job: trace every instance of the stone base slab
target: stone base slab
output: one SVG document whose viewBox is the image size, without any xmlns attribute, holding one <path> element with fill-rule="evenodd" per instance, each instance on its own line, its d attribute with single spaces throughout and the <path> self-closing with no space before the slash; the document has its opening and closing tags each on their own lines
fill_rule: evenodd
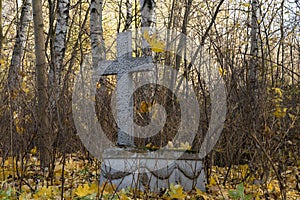
<svg viewBox="0 0 300 200">
<path fill-rule="evenodd" d="M 162 188 L 169 188 L 170 184 L 180 184 L 187 191 L 188 191 L 196 187 L 205 192 L 206 179 L 201 159 L 198 158 L 198 154 L 182 152 L 183 151 L 167 150 L 161 150 L 153 152 L 147 151 L 142 151 L 134 149 L 128 151 L 123 149 L 112 148 L 105 151 L 103 155 L 103 159 L 101 167 L 100 184 L 106 181 L 111 184 L 114 184 L 117 188 L 117 190 L 128 187 L 137 189 L 143 191 L 147 189 L 154 192 L 158 192 Z"/>
</svg>

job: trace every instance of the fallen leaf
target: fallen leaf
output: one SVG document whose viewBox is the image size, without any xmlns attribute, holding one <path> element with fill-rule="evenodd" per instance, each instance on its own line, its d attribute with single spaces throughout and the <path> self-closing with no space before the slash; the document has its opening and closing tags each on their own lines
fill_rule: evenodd
<svg viewBox="0 0 300 200">
<path fill-rule="evenodd" d="M 209 195 L 208 197 L 207 193 L 204 192 L 197 188 L 195 188 L 196 190 L 196 196 L 200 197 L 204 200 L 205 200 L 209 199 Z"/>
<path fill-rule="evenodd" d="M 75 194 L 79 197 L 84 197 L 92 193 L 90 193 L 90 188 L 88 184 L 86 182 L 86 184 L 78 186 L 79 187 L 75 190 Z"/>
<path fill-rule="evenodd" d="M 183 193 L 183 188 L 182 186 L 177 184 L 177 185 L 172 184 L 170 185 L 170 189 L 169 193 L 168 193 L 171 199 L 184 199 L 186 196 L 187 195 Z"/>
</svg>

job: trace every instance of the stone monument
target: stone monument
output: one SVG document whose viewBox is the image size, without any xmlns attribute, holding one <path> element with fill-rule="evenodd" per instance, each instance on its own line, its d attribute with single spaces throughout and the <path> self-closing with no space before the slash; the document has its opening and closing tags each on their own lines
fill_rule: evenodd
<svg viewBox="0 0 300 200">
<path fill-rule="evenodd" d="M 104 76 L 109 75 L 117 75 L 116 98 L 116 115 L 118 127 L 118 132 L 117 147 L 106 149 L 102 156 L 102 162 L 100 178 L 100 185 L 104 182 L 116 185 L 118 190 L 128 187 L 142 190 L 149 189 L 152 191 L 159 191 L 160 188 L 168 188 L 171 183 L 176 184 L 181 184 L 185 190 L 190 190 L 196 187 L 204 191 L 206 182 L 205 175 L 201 160 L 198 154 L 166 149 L 152 152 L 135 148 L 134 139 L 133 116 L 132 83 L 132 73 L 153 70 L 152 58 L 147 56 L 136 58 L 132 57 L 132 38 L 131 30 L 118 34 L 117 41 L 117 59 L 109 62 L 104 72 L 98 75 Z"/>
<path fill-rule="evenodd" d="M 121 147 L 134 147 L 133 113 L 133 101 L 131 96 L 132 92 L 132 73 L 137 72 L 148 71 L 153 70 L 154 65 L 153 65 L 151 56 L 147 56 L 136 58 L 132 57 L 132 35 L 131 31 L 127 31 L 118 34 L 117 41 L 117 60 L 112 61 L 105 64 L 109 66 L 105 70 L 101 75 L 117 75 L 116 100 L 116 113 L 118 128 L 118 139 L 117 144 Z"/>
</svg>

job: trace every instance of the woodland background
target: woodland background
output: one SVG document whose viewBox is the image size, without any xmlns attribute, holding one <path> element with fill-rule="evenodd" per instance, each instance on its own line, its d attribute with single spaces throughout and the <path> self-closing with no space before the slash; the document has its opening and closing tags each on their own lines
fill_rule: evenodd
<svg viewBox="0 0 300 200">
<path fill-rule="evenodd" d="M 0 132 L 1 182 L 8 184 L 1 191 L 3 196 L 12 187 L 20 196 L 26 184 L 35 195 L 41 189 L 53 185 L 57 172 L 60 176 L 58 184 L 63 197 L 65 189 L 75 188 L 84 181 L 78 181 L 72 186 L 67 184 L 64 166 L 76 161 L 81 168 L 86 162 L 95 167 L 90 174 L 96 181 L 100 162 L 95 160 L 85 149 L 78 137 L 72 116 L 72 92 L 76 75 L 82 68 L 83 60 L 91 53 L 95 63 L 103 59 L 112 59 L 116 57 L 116 33 L 148 26 L 156 30 L 173 29 L 194 38 L 197 44 L 193 52 L 200 53 L 195 50 L 201 47 L 201 52 L 211 55 L 213 64 L 217 66 L 226 85 L 227 101 L 227 114 L 224 128 L 217 144 L 205 159 L 205 167 L 209 182 L 207 192 L 217 192 L 221 188 L 234 188 L 240 183 L 251 183 L 261 190 L 257 197 L 273 199 L 279 198 L 286 199 L 293 195 L 299 198 L 300 186 L 299 168 L 300 160 L 300 2 L 296 0 L 235 1 L 229 0 L 212 1 L 202 0 L 191 0 L 145 1 L 152 4 L 153 15 L 145 21 L 145 16 L 141 16 L 141 6 L 138 0 L 109 1 L 95 0 L 88 1 L 82 0 L 28 0 L 8 1 L 0 0 Z M 188 64 L 184 48 L 176 50 L 177 55 L 153 48 L 151 53 L 156 63 L 162 66 L 173 66 L 179 73 L 173 74 L 161 68 L 164 77 L 173 77 L 175 87 L 182 83 L 181 78 L 185 76 L 191 84 L 197 95 L 201 112 L 200 126 L 191 148 L 196 151 L 206 133 L 210 117 L 210 97 L 208 85 L 194 66 Z M 97 96 L 103 97 L 96 103 L 99 119 L 110 133 L 111 140 L 116 140 L 116 126 L 109 115 L 106 106 L 110 99 L 110 90 L 114 90 L 116 82 L 114 77 L 109 77 L 102 83 L 107 90 L 98 90 Z M 136 95 L 136 121 L 146 124 L 149 111 L 141 105 L 151 105 L 148 94 L 141 90 Z M 158 147 L 169 141 L 177 124 L 170 124 L 168 129 L 150 141 L 136 141 L 141 148 L 149 142 Z M 152 35 L 156 41 L 169 41 L 171 36 L 167 34 Z M 145 53 L 139 44 L 134 44 L 134 56 L 139 56 Z M 166 95 L 161 97 L 166 106 L 173 106 L 168 103 L 171 98 Z M 270 183 L 275 187 L 270 189 Z"/>
</svg>

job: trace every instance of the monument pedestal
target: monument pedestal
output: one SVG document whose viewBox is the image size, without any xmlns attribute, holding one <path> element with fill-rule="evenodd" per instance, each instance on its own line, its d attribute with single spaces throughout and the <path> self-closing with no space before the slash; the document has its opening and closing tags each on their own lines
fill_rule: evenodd
<svg viewBox="0 0 300 200">
<path fill-rule="evenodd" d="M 173 150 L 160 150 L 154 152 L 134 149 L 130 150 L 112 148 L 106 150 L 103 155 L 103 160 L 101 168 L 100 180 L 100 184 L 106 181 L 110 184 L 114 184 L 117 188 L 117 191 L 128 187 L 144 191 L 146 188 L 153 192 L 158 192 L 162 188 L 169 188 L 171 183 L 175 184 L 179 184 L 187 191 L 196 187 L 205 192 L 206 179 L 202 163 L 197 154 Z"/>
</svg>

